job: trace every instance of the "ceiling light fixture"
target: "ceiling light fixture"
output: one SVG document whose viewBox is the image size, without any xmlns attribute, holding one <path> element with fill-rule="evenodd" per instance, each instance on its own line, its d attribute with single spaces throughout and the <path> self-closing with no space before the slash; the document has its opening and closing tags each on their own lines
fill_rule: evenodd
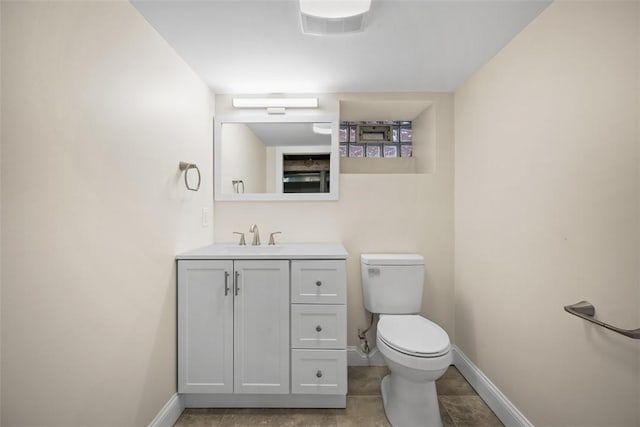
<svg viewBox="0 0 640 427">
<path fill-rule="evenodd" d="M 358 32 L 363 30 L 365 22 L 365 17 L 371 6 L 371 0 L 346 0 L 342 1 L 334 0 L 299 0 L 302 26 L 302 31 L 306 34 L 319 35 L 340 34 Z"/>
<path fill-rule="evenodd" d="M 269 114 L 284 114 L 286 108 L 318 108 L 318 98 L 233 98 L 232 102 L 233 108 L 266 108 Z"/>
</svg>

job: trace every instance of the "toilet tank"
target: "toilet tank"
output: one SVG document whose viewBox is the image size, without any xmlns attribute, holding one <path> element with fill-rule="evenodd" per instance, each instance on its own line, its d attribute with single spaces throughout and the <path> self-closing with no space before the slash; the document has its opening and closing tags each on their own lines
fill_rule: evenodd
<svg viewBox="0 0 640 427">
<path fill-rule="evenodd" d="M 361 254 L 361 278 L 363 290 L 364 306 L 370 313 L 389 314 L 414 314 L 419 313 L 421 309 L 424 275 L 424 259 L 421 255 L 413 254 Z"/>
</svg>

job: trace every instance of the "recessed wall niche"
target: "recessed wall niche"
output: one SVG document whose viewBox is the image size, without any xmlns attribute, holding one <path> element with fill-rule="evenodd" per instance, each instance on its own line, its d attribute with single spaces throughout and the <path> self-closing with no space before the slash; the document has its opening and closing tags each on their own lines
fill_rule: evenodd
<svg viewBox="0 0 640 427">
<path fill-rule="evenodd" d="M 362 101 L 340 100 L 340 122 L 372 122 L 411 121 L 413 157 L 381 158 L 362 158 L 340 157 L 340 173 L 347 174 L 368 174 L 372 173 L 405 174 L 426 174 L 435 172 L 436 153 L 435 148 L 435 106 L 433 102 L 426 100 L 394 100 Z"/>
</svg>

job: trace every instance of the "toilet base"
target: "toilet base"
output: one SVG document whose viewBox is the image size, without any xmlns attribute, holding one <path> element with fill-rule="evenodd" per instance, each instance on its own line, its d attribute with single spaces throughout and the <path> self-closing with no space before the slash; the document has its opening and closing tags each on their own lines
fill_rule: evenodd
<svg viewBox="0 0 640 427">
<path fill-rule="evenodd" d="M 381 384 L 381 389 L 384 408 L 387 419 L 393 427 L 442 427 L 442 422 L 439 410 L 435 381 L 421 382 L 418 383 L 409 381 L 392 373 L 384 377 Z"/>
</svg>

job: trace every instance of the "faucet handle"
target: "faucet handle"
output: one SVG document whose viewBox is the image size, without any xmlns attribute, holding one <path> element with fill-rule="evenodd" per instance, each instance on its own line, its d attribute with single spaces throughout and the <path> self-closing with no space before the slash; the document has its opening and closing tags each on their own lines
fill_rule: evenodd
<svg viewBox="0 0 640 427">
<path fill-rule="evenodd" d="M 278 231 L 270 233 L 270 237 L 269 240 L 268 245 L 275 245 L 275 242 L 274 235 L 278 234 L 282 234 L 282 232 Z"/>
<path fill-rule="evenodd" d="M 244 233 L 240 232 L 233 232 L 233 234 L 237 234 L 241 236 L 240 237 L 239 245 L 243 246 L 246 245 L 245 237 Z"/>
</svg>

